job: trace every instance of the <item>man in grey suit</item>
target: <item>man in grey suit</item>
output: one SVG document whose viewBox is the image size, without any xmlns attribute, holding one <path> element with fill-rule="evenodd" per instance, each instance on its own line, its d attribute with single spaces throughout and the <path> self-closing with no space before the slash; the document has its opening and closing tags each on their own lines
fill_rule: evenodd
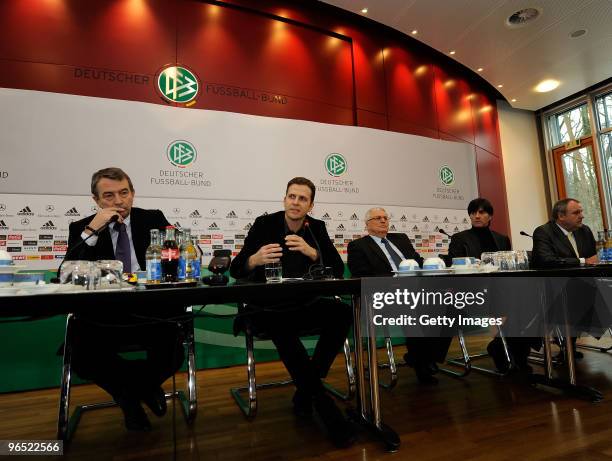
<svg viewBox="0 0 612 461">
<path fill-rule="evenodd" d="M 424 259 L 417 253 L 406 234 L 400 233 L 389 233 L 389 217 L 384 208 L 376 207 L 367 211 L 365 218 L 365 223 L 368 235 L 350 242 L 347 249 L 348 256 L 347 263 L 353 277 L 391 276 L 397 270 L 402 259 L 414 259 L 421 267 Z M 424 337 L 422 338 L 406 338 L 406 344 L 408 351 L 404 356 L 406 363 L 414 369 L 420 384 L 437 384 L 437 379 L 433 376 L 438 370 L 436 362 L 443 363 L 452 338 L 448 337 Z"/>
</svg>

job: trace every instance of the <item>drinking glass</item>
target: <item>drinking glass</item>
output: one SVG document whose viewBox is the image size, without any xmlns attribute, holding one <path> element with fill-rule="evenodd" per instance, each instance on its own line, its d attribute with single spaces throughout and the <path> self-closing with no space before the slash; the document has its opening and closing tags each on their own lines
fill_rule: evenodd
<svg viewBox="0 0 612 461">
<path fill-rule="evenodd" d="M 95 262 L 95 266 L 100 270 L 100 284 L 101 288 L 120 288 L 122 284 L 123 264 L 120 260 L 100 260 Z"/>
<path fill-rule="evenodd" d="M 60 283 L 63 284 L 72 283 L 72 273 L 75 267 L 80 266 L 86 266 L 90 264 L 90 261 L 82 260 L 69 260 L 64 262 L 61 267 L 60 272 Z"/>
<path fill-rule="evenodd" d="M 279 262 L 265 263 L 265 275 L 267 283 L 278 283 L 282 281 L 282 264 L 279 260 Z"/>
<path fill-rule="evenodd" d="M 100 283 L 100 277 L 101 271 L 94 263 L 87 261 L 87 264 L 77 265 L 73 267 L 72 276 L 72 285 L 81 286 L 88 290 L 93 290 L 97 289 Z"/>
</svg>

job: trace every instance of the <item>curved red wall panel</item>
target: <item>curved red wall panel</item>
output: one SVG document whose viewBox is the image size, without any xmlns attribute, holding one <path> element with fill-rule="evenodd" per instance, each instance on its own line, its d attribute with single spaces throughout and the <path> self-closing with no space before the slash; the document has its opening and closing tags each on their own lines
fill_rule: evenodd
<svg viewBox="0 0 612 461">
<path fill-rule="evenodd" d="M 166 63 L 182 63 L 195 71 L 202 83 L 202 91 L 193 107 L 384 129 L 473 144 L 476 153 L 480 192 L 492 200 L 496 210 L 495 228 L 508 234 L 507 211 L 494 89 L 471 72 L 439 53 L 410 38 L 359 17 L 318 2 L 272 0 L 213 2 L 190 0 L 13 0 L 0 2 L 0 86 L 77 94 L 165 104 L 154 90 L 154 76 Z"/>
</svg>

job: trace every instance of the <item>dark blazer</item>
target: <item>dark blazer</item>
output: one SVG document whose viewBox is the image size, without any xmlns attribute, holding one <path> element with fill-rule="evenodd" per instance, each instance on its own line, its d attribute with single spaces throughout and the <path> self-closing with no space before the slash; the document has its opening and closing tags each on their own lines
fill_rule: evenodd
<svg viewBox="0 0 612 461">
<path fill-rule="evenodd" d="M 390 275 L 392 274 L 392 268 L 386 256 L 374 240 L 369 235 L 350 242 L 347 249 L 348 257 L 348 266 L 353 277 L 360 277 Z M 422 267 L 423 259 L 415 250 L 406 234 L 400 233 L 390 233 L 385 237 L 398 248 L 402 253 L 405 259 L 415 259 Z"/>
<path fill-rule="evenodd" d="M 463 257 L 467 256 L 472 257 L 479 258 L 483 252 L 477 235 L 473 228 L 452 235 L 449 247 L 448 256 L 451 260 L 454 257 Z M 511 244 L 510 239 L 506 236 L 491 230 L 492 235 L 498 251 L 507 251 L 511 250 Z"/>
<path fill-rule="evenodd" d="M 554 221 L 549 222 L 536 228 L 533 234 L 533 247 L 532 258 L 533 266 L 537 268 L 558 268 L 579 266 L 580 262 L 576 256 L 569 240 Z M 588 226 L 583 225 L 574 232 L 578 252 L 580 257 L 587 258 L 596 254 L 596 243 L 592 232 Z"/>
<path fill-rule="evenodd" d="M 257 217 L 245 239 L 244 246 L 232 262 L 230 268 L 230 275 L 237 279 L 247 279 L 255 281 L 265 281 L 265 266 L 259 266 L 250 272 L 246 270 L 246 264 L 250 256 L 254 254 L 264 245 L 272 243 L 277 243 L 283 246 L 284 254 L 288 251 L 284 245 L 286 233 L 285 226 L 285 211 L 281 211 L 271 214 Z M 304 229 L 299 233 L 310 246 L 316 249 L 317 245 L 312 237 L 315 236 L 321 250 L 320 259 L 325 267 L 331 267 L 336 278 L 343 278 L 344 265 L 340 256 L 329 237 L 327 230 L 323 221 L 307 216 L 311 232 Z M 316 260 L 311 263 L 309 259 L 306 264 L 316 264 Z"/>
<path fill-rule="evenodd" d="M 90 246 L 86 243 L 76 250 L 72 250 L 78 243 L 82 241 L 81 235 L 85 228 L 93 219 L 95 215 L 91 215 L 78 221 L 71 223 L 69 227 L 69 237 L 67 255 L 66 260 L 86 260 L 115 259 L 110 232 L 108 228 L 101 232 L 98 238 L 96 245 Z M 143 271 L 146 267 L 145 254 L 150 242 L 150 229 L 161 229 L 170 225 L 163 214 L 160 210 L 149 210 L 133 207 L 130 213 L 130 222 L 133 244 L 135 252 L 139 265 Z"/>
</svg>

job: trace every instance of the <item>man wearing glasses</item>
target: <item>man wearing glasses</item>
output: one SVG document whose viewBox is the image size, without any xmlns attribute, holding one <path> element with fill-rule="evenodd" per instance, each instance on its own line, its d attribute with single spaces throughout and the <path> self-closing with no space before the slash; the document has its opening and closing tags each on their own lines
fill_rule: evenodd
<svg viewBox="0 0 612 461">
<path fill-rule="evenodd" d="M 365 224 L 368 235 L 348 243 L 348 266 L 353 277 L 360 277 L 389 276 L 398 270 L 400 262 L 405 259 L 414 259 L 421 267 L 423 263 L 423 259 L 415 250 L 406 234 L 402 233 L 389 233 L 389 217 L 384 208 L 376 207 L 367 211 L 365 217 Z M 439 370 L 435 362 L 443 362 L 452 338 L 406 338 L 406 343 L 408 350 L 404 357 L 407 364 L 414 368 L 419 382 L 423 384 L 436 384 L 437 380 L 433 375 Z"/>
</svg>

